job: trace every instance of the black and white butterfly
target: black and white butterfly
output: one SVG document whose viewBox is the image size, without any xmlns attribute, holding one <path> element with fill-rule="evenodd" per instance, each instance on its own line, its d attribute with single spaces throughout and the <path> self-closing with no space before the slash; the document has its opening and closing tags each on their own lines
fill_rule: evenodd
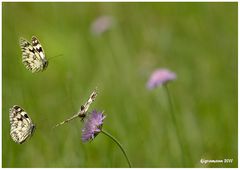
<svg viewBox="0 0 240 170">
<path fill-rule="evenodd" d="M 46 58 L 42 47 L 38 39 L 34 36 L 32 38 L 32 44 L 27 41 L 26 39 L 22 38 L 20 38 L 20 45 L 22 52 L 22 61 L 26 68 L 32 72 L 33 73 L 45 70 L 47 68 L 48 64 L 48 62 Z"/>
<path fill-rule="evenodd" d="M 15 105 L 11 108 L 10 109 L 9 113 L 10 119 L 10 135 L 15 142 L 21 144 L 29 137 L 34 133 L 35 127 L 31 119 L 28 115 L 24 110 L 24 109 L 19 106 Z"/>
<path fill-rule="evenodd" d="M 91 104 L 95 101 L 97 94 L 97 89 L 95 89 L 91 94 L 89 97 L 89 98 L 85 104 L 81 106 L 80 110 L 74 115 L 68 119 L 67 119 L 64 121 L 54 126 L 56 127 L 64 124 L 78 117 L 82 118 L 82 121 L 86 116 L 86 114 Z"/>
</svg>

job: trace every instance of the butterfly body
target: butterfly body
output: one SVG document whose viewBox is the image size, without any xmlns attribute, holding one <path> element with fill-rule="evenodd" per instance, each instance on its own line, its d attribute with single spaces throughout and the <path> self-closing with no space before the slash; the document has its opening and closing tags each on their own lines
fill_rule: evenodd
<svg viewBox="0 0 240 170">
<path fill-rule="evenodd" d="M 27 41 L 26 39 L 22 38 L 20 38 L 20 45 L 22 52 L 22 61 L 26 68 L 32 72 L 33 73 L 42 71 L 46 69 L 48 65 L 48 62 L 46 58 L 42 47 L 38 39 L 34 36 L 32 38 L 32 44 Z"/>
<path fill-rule="evenodd" d="M 10 109 L 9 113 L 10 119 L 10 135 L 15 142 L 21 144 L 34 133 L 35 127 L 31 119 L 25 111 L 20 107 L 16 105 L 15 105 L 11 108 Z"/>
</svg>

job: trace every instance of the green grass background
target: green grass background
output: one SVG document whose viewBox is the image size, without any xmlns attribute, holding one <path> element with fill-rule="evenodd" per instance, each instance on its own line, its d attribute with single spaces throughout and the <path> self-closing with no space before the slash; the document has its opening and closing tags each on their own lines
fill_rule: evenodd
<svg viewBox="0 0 240 170">
<path fill-rule="evenodd" d="M 108 138 L 102 134 L 98 135 L 93 142 L 82 144 L 81 139 L 81 130 L 82 124 L 78 119 L 53 130 L 52 126 L 73 115 L 86 100 L 93 89 L 97 86 L 99 90 L 99 95 L 90 109 L 104 110 L 107 116 L 105 120 L 104 128 L 118 139 L 125 148 L 134 167 L 238 167 L 238 150 L 237 67 L 238 55 L 237 46 L 238 42 L 237 35 L 237 3 L 17 3 L 2 3 L 2 72 L 3 76 L 2 87 L 2 167 L 127 167 L 127 163 L 118 147 Z M 25 68 L 21 61 L 21 52 L 18 41 L 21 36 L 30 40 L 32 35 L 37 36 L 43 46 L 47 58 L 60 54 L 63 56 L 50 60 L 48 68 L 43 72 L 33 74 Z M 32 138 L 21 145 L 15 143 L 10 139 L 9 108 L 16 104 L 22 106 L 36 124 L 37 128 Z M 146 83 L 152 71 L 158 68 L 167 68 L 177 73 L 177 80 L 168 84 L 169 89 L 174 102 L 174 108 L 180 134 L 184 144 L 184 149 L 182 153 L 170 114 L 165 90 L 161 87 L 151 91 L 146 88 Z M 98 17 L 104 15 L 114 17 L 114 25 L 106 32 L 99 36 L 94 36 L 90 30 L 91 23 Z M 229 159 L 233 159 L 233 163 L 225 164 L 201 164 L 199 159 Z"/>
</svg>

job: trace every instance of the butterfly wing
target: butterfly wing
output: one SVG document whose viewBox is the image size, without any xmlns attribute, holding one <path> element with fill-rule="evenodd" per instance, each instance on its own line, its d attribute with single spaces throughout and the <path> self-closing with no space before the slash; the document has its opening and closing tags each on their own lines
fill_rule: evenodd
<svg viewBox="0 0 240 170">
<path fill-rule="evenodd" d="M 32 44 L 33 48 L 37 51 L 41 59 L 44 60 L 45 59 L 45 55 L 42 47 L 38 39 L 34 36 L 32 38 Z"/>
<path fill-rule="evenodd" d="M 25 111 L 20 107 L 16 105 L 11 108 L 10 109 L 10 130 L 10 134 L 13 140 L 17 143 L 21 144 L 29 137 L 33 134 L 35 127 L 35 126 L 32 122 L 32 121 Z"/>
<path fill-rule="evenodd" d="M 87 112 L 91 104 L 95 101 L 97 94 L 97 89 L 95 89 L 91 94 L 88 99 L 86 103 L 85 104 L 81 106 L 80 111 L 78 113 L 79 117 L 83 117 L 83 118 L 87 115 L 85 113 Z"/>
<path fill-rule="evenodd" d="M 45 56 L 45 54 L 42 46 L 41 45 L 40 41 L 34 36 L 32 38 L 32 45 L 34 49 L 38 52 L 38 54 L 40 57 L 42 61 L 42 71 L 47 68 L 48 64 L 48 62 Z"/>
<path fill-rule="evenodd" d="M 26 39 L 22 38 L 20 38 L 20 45 L 22 52 L 22 61 L 26 68 L 32 72 L 33 73 L 37 72 L 42 71 L 47 67 L 47 62 L 45 58 L 42 58 L 42 56 L 44 56 L 43 50 L 40 54 L 37 50 L 38 49 L 42 49 L 41 45 L 40 46 L 41 48 L 39 48 L 39 45 L 35 42 L 40 42 L 38 41 L 34 41 L 34 45 L 31 45 Z M 32 42 L 34 39 L 33 37 L 33 39 Z"/>
</svg>

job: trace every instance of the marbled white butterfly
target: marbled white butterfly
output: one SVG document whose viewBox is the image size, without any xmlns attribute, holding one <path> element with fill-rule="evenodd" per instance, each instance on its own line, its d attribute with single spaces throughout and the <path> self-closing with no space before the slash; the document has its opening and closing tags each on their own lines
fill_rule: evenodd
<svg viewBox="0 0 240 170">
<path fill-rule="evenodd" d="M 20 107 L 16 105 L 15 105 L 11 108 L 10 109 L 10 130 L 10 134 L 13 140 L 17 143 L 22 144 L 26 139 L 32 135 L 35 129 L 35 126 L 30 118 L 26 112 Z"/>
<path fill-rule="evenodd" d="M 20 38 L 20 45 L 22 52 L 22 61 L 26 68 L 29 70 L 33 73 L 37 72 L 42 71 L 47 68 L 48 64 L 48 62 L 46 58 L 42 47 L 38 39 L 34 36 L 32 38 L 32 44 L 31 44 L 25 39 L 24 38 Z"/>
<path fill-rule="evenodd" d="M 86 113 L 88 110 L 93 101 L 96 99 L 97 93 L 97 89 L 95 89 L 91 94 L 89 98 L 85 104 L 81 106 L 81 107 L 78 113 L 77 113 L 70 118 L 56 125 L 55 127 L 62 125 L 78 117 L 82 118 L 83 120 L 86 116 Z"/>
</svg>

